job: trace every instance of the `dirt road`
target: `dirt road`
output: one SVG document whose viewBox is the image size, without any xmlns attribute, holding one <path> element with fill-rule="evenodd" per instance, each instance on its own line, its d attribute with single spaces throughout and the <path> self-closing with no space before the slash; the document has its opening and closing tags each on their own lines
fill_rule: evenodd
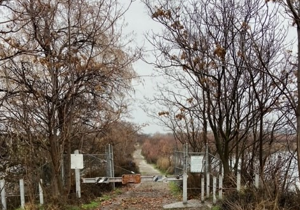
<svg viewBox="0 0 300 210">
<path fill-rule="evenodd" d="M 122 188 L 122 192 L 119 196 L 114 196 L 113 198 L 102 203 L 99 209 L 104 210 L 121 210 L 125 209 L 132 210 L 156 210 L 163 209 L 163 205 L 178 201 L 175 197 L 171 195 L 169 188 L 168 183 L 160 182 L 143 182 L 137 185 L 132 184 Z M 134 153 L 133 156 L 137 165 L 138 165 L 141 175 L 160 175 L 160 172 L 151 165 L 147 164 L 144 158 L 141 154 L 141 149 L 137 149 Z"/>
<path fill-rule="evenodd" d="M 145 159 L 142 155 L 141 153 L 141 149 L 139 148 L 134 152 L 133 157 L 138 167 L 141 174 L 142 175 L 160 175 L 161 173 L 151 165 L 147 163 Z"/>
</svg>

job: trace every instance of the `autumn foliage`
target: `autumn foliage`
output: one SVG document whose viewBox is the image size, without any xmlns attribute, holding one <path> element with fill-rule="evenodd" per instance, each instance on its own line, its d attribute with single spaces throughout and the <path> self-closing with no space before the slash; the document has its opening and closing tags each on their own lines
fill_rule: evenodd
<svg viewBox="0 0 300 210">
<path fill-rule="evenodd" d="M 159 169 L 166 172 L 171 173 L 172 171 L 172 167 L 171 158 L 173 154 L 175 146 L 175 141 L 172 135 L 164 134 L 166 135 L 155 135 L 146 139 L 142 146 L 142 153 L 147 161 L 149 163 L 156 164 Z"/>
</svg>

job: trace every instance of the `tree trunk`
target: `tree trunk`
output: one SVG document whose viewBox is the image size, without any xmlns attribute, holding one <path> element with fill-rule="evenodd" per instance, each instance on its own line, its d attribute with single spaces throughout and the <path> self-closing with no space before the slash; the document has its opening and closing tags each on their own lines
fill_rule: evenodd
<svg viewBox="0 0 300 210">
<path fill-rule="evenodd" d="M 60 198 L 62 191 L 62 187 L 60 173 L 60 157 L 61 157 L 57 143 L 57 139 L 53 136 L 51 136 L 49 137 L 51 149 L 51 154 L 52 172 L 53 176 L 52 177 L 52 183 L 51 181 L 52 189 L 52 195 L 54 199 L 60 199 Z"/>
<path fill-rule="evenodd" d="M 298 167 L 299 179 L 300 177 L 300 142 L 300 102 L 299 98 L 300 92 L 300 53 L 300 21 L 298 20 L 299 23 L 297 25 L 297 30 L 298 48 L 298 56 L 297 73 L 297 78 L 298 94 L 297 92 L 298 97 L 296 113 L 297 123 L 297 153 Z"/>
</svg>

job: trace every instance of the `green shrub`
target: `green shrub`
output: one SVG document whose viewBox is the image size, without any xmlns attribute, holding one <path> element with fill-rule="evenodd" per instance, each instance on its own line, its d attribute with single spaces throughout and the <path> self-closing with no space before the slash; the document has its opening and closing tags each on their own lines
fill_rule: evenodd
<svg viewBox="0 0 300 210">
<path fill-rule="evenodd" d="M 100 202 L 93 201 L 88 204 L 83 204 L 82 207 L 81 205 L 82 209 L 89 210 L 89 209 L 93 209 L 97 208 L 100 204 Z"/>
<path fill-rule="evenodd" d="M 181 196 L 182 191 L 181 190 L 180 186 L 175 182 L 170 182 L 169 185 L 170 191 L 173 196 Z"/>
</svg>

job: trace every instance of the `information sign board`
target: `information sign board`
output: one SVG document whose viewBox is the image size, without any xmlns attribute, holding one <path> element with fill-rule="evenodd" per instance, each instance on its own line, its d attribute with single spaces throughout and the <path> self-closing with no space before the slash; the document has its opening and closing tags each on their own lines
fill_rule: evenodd
<svg viewBox="0 0 300 210">
<path fill-rule="evenodd" d="M 191 162 L 190 166 L 191 164 L 190 171 L 193 173 L 199 173 L 204 172 L 204 156 L 202 155 L 198 156 L 191 156 Z"/>
<path fill-rule="evenodd" d="M 83 154 L 71 154 L 71 169 L 82 169 L 84 168 L 83 161 Z"/>
</svg>

